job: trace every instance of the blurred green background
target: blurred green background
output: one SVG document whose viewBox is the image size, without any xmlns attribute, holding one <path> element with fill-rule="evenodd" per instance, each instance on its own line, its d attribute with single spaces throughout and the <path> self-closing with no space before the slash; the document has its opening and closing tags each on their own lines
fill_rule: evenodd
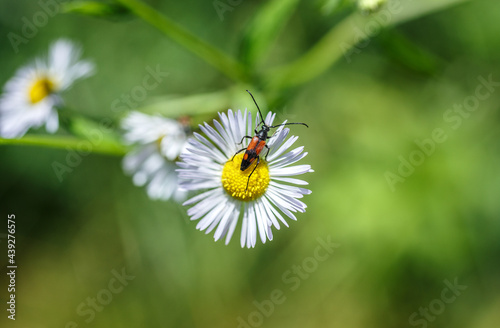
<svg viewBox="0 0 500 328">
<path fill-rule="evenodd" d="M 347 59 L 342 57 L 320 76 L 295 87 L 266 94 L 265 84 L 245 84 L 259 96 L 261 106 L 277 112 L 279 120 L 308 122 L 310 129 L 292 128 L 310 154 L 301 162 L 311 164 L 315 172 L 302 177 L 310 182 L 311 195 L 303 198 L 309 209 L 288 227 L 275 232 L 273 241 L 249 250 L 239 248 L 239 227 L 228 246 L 197 230 L 180 204 L 149 200 L 144 190 L 133 186 L 130 178 L 122 173 L 120 156 L 90 154 L 60 182 L 52 169 L 52 162 L 65 162 L 68 150 L 16 145 L 0 145 L 0 193 L 1 233 L 6 233 L 7 214 L 16 214 L 17 298 L 17 321 L 11 322 L 2 308 L 1 327 L 247 327 L 463 327 L 494 328 L 500 321 L 500 170 L 500 88 L 496 87 L 457 127 L 442 115 L 475 94 L 480 77 L 500 82 L 500 3 L 495 1 L 469 1 L 384 30 Z M 95 61 L 98 74 L 75 85 L 64 97 L 67 105 L 91 117 L 117 119 L 123 114 L 111 110 L 112 102 L 141 82 L 149 67 L 159 66 L 170 74 L 139 106 L 173 95 L 180 97 L 214 93 L 222 105 L 214 110 L 254 108 L 243 86 L 235 83 L 144 22 L 129 15 L 107 19 L 71 14 L 57 14 L 15 53 L 7 37 L 9 32 L 20 33 L 24 17 L 30 18 L 41 9 L 37 1 L 0 0 L 0 84 L 4 84 L 19 67 L 46 50 L 50 42 L 62 36 L 82 43 L 85 57 Z M 220 19 L 211 1 L 155 1 L 147 3 L 201 38 L 231 54 L 238 54 L 242 32 L 267 1 L 243 1 Z M 301 1 L 259 66 L 261 73 L 299 57 L 352 9 L 330 12 L 322 1 Z M 431 138 L 434 129 L 441 128 L 447 137 L 403 182 L 387 183 L 387 171 L 397 174 L 400 164 L 419 148 L 414 141 Z M 324 261 L 312 260 L 320 238 L 340 244 Z M 443 303 L 442 292 L 455 281 L 467 287 L 449 303 Z M 116 293 L 110 293 L 110 283 L 122 269 L 132 278 Z M 6 308 L 8 277 L 0 276 L 0 299 Z M 7 262 L 5 234 L 0 235 L 2 272 Z M 281 304 L 269 305 L 273 290 L 282 290 Z M 229 88 L 238 95 L 232 98 L 217 94 Z M 89 299 L 98 298 L 95 310 L 87 303 Z M 428 316 L 418 312 L 430 307 Z"/>
</svg>

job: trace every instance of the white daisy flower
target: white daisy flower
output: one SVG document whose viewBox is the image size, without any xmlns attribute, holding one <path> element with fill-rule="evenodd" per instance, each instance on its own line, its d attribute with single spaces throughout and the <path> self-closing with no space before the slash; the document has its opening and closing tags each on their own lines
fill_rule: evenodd
<svg viewBox="0 0 500 328">
<path fill-rule="evenodd" d="M 229 110 L 227 114 L 219 112 L 220 124 L 217 120 L 213 121 L 214 128 L 207 124 L 200 125 L 200 129 L 206 136 L 196 133 L 188 141 L 188 145 L 181 155 L 179 174 L 181 187 L 190 191 L 204 191 L 187 201 L 183 205 L 195 205 L 187 210 L 191 220 L 199 220 L 197 228 L 208 233 L 216 228 L 214 236 L 216 241 L 225 236 L 225 244 L 229 243 L 239 220 L 242 216 L 241 247 L 255 247 L 258 232 L 262 243 L 273 239 L 271 225 L 280 230 L 280 223 L 289 227 L 282 214 L 293 220 L 297 220 L 292 212 L 305 212 L 306 205 L 298 199 L 312 191 L 292 185 L 308 185 L 305 181 L 289 177 L 313 171 L 310 165 L 292 165 L 307 155 L 302 146 L 289 151 L 289 149 L 299 137 L 293 136 L 287 139 L 290 130 L 281 125 L 268 141 L 269 151 L 266 161 L 266 148 L 260 154 L 260 164 L 256 166 L 256 159 L 244 172 L 239 169 L 245 154 L 241 152 L 235 155 L 239 149 L 248 145 L 247 138 L 242 144 L 238 144 L 245 135 L 255 135 L 254 130 L 261 124 L 252 125 L 252 113 Z M 264 122 L 270 127 L 276 115 L 269 112 Z"/>
<path fill-rule="evenodd" d="M 79 60 L 81 52 L 80 48 L 68 40 L 61 39 L 52 44 L 49 51 L 48 58 L 37 58 L 30 64 L 18 70 L 14 76 L 5 85 L 3 94 L 0 98 L 0 136 L 4 138 L 15 138 L 23 136 L 31 127 L 37 128 L 45 124 L 47 131 L 53 133 L 57 130 L 59 125 L 56 107 L 63 104 L 59 93 L 69 88 L 77 80 L 91 75 L 94 70 L 94 66 L 91 62 Z"/>
<path fill-rule="evenodd" d="M 134 149 L 123 158 L 123 169 L 127 174 L 132 176 L 134 185 L 138 186 L 142 186 L 146 185 L 147 194 L 152 199 L 167 200 L 172 198 L 178 202 L 183 201 L 186 197 L 186 191 L 178 189 L 178 174 L 176 171 L 177 167 L 175 161 L 185 146 L 187 137 L 184 126 L 177 121 L 159 116 L 152 116 L 133 111 L 123 119 L 122 127 L 125 131 L 124 138 L 126 144 L 137 145 Z"/>
</svg>

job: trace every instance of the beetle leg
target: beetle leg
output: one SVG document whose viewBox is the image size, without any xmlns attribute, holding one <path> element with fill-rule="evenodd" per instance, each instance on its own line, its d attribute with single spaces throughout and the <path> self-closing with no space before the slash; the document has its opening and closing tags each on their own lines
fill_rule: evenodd
<svg viewBox="0 0 500 328">
<path fill-rule="evenodd" d="M 243 148 L 239 150 L 233 155 L 234 156 L 230 159 L 232 160 L 228 160 L 228 162 L 231 161 L 233 161 L 233 160 L 236 155 L 244 150 L 246 150 L 246 148 Z"/>
<path fill-rule="evenodd" d="M 241 139 L 240 143 L 237 144 L 242 144 L 244 139 L 247 138 L 253 139 L 252 138 L 251 136 L 245 136 Z"/>
<path fill-rule="evenodd" d="M 248 177 L 247 185 L 245 191 L 247 191 L 249 185 L 249 181 L 251 176 L 252 175 L 259 164 L 260 162 L 260 158 L 261 157 L 257 156 L 257 163 L 252 171 Z"/>
<path fill-rule="evenodd" d="M 267 161 L 267 157 L 270 151 L 270 149 L 266 143 L 265 146 L 267 148 L 267 152 L 265 156 L 265 160 Z"/>
</svg>

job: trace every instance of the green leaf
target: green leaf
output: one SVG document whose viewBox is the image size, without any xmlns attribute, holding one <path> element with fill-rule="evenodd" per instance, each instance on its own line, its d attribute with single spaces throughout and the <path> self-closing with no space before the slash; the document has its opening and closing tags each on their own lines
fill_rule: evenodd
<svg viewBox="0 0 500 328">
<path fill-rule="evenodd" d="M 418 73 L 429 75 L 435 74 L 442 62 L 437 56 L 417 45 L 403 34 L 393 29 L 390 29 L 380 34 L 377 40 L 387 55 L 389 57 L 394 61 Z"/>
<path fill-rule="evenodd" d="M 294 11 L 299 1 L 300 0 L 273 0 L 264 4 L 249 24 L 240 46 L 240 57 L 242 62 L 252 67 L 266 54 L 275 39 Z"/>
<path fill-rule="evenodd" d="M 356 2 L 355 0 L 324 0 L 322 4 L 321 5 L 321 10 L 322 14 L 327 15 L 332 15 L 337 13 L 345 9 L 353 6 Z"/>
<path fill-rule="evenodd" d="M 222 91 L 184 96 L 178 96 L 172 95 L 164 97 L 159 97 L 152 100 L 153 101 L 138 110 L 150 114 L 160 114 L 164 116 L 176 119 L 183 115 L 187 115 L 193 118 L 198 117 L 204 118 L 210 116 L 219 111 L 226 111 L 227 109 L 239 104 L 246 103 L 250 99 L 245 91 L 246 87 L 239 85 Z"/>
<path fill-rule="evenodd" d="M 117 4 L 109 4 L 101 2 L 91 1 L 78 1 L 76 2 L 62 3 L 62 12 L 67 13 L 75 13 L 85 15 L 95 16 L 102 17 L 114 17 L 114 18 L 130 13 L 125 7 Z"/>
</svg>

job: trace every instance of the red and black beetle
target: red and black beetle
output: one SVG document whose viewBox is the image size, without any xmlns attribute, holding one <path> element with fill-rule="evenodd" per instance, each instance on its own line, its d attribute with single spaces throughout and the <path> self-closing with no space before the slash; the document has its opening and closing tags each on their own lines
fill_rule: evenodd
<svg viewBox="0 0 500 328">
<path fill-rule="evenodd" d="M 270 129 L 285 125 L 299 124 L 304 125 L 308 128 L 308 125 L 304 123 L 285 123 L 273 126 L 268 126 L 265 122 L 262 114 L 258 105 L 250 91 L 246 90 L 252 98 L 258 110 L 258 112 L 261 118 L 261 122 L 257 125 L 254 131 L 256 136 L 244 136 L 239 144 L 242 144 L 244 139 L 247 138 L 251 139 L 251 140 L 248 146 L 237 151 L 231 160 L 232 161 L 237 154 L 245 150 L 246 150 L 241 163 L 240 170 L 245 171 L 257 158 L 257 163 L 252 171 L 248 177 L 247 185 L 245 190 L 249 189 L 248 188 L 249 182 L 251 176 L 259 164 L 260 162 L 260 154 L 264 148 L 267 148 L 267 152 L 265 156 L 266 161 L 270 150 L 266 143 L 267 140 L 275 135 L 268 136 Z M 262 123 L 262 128 L 258 131 L 257 129 Z"/>
</svg>

